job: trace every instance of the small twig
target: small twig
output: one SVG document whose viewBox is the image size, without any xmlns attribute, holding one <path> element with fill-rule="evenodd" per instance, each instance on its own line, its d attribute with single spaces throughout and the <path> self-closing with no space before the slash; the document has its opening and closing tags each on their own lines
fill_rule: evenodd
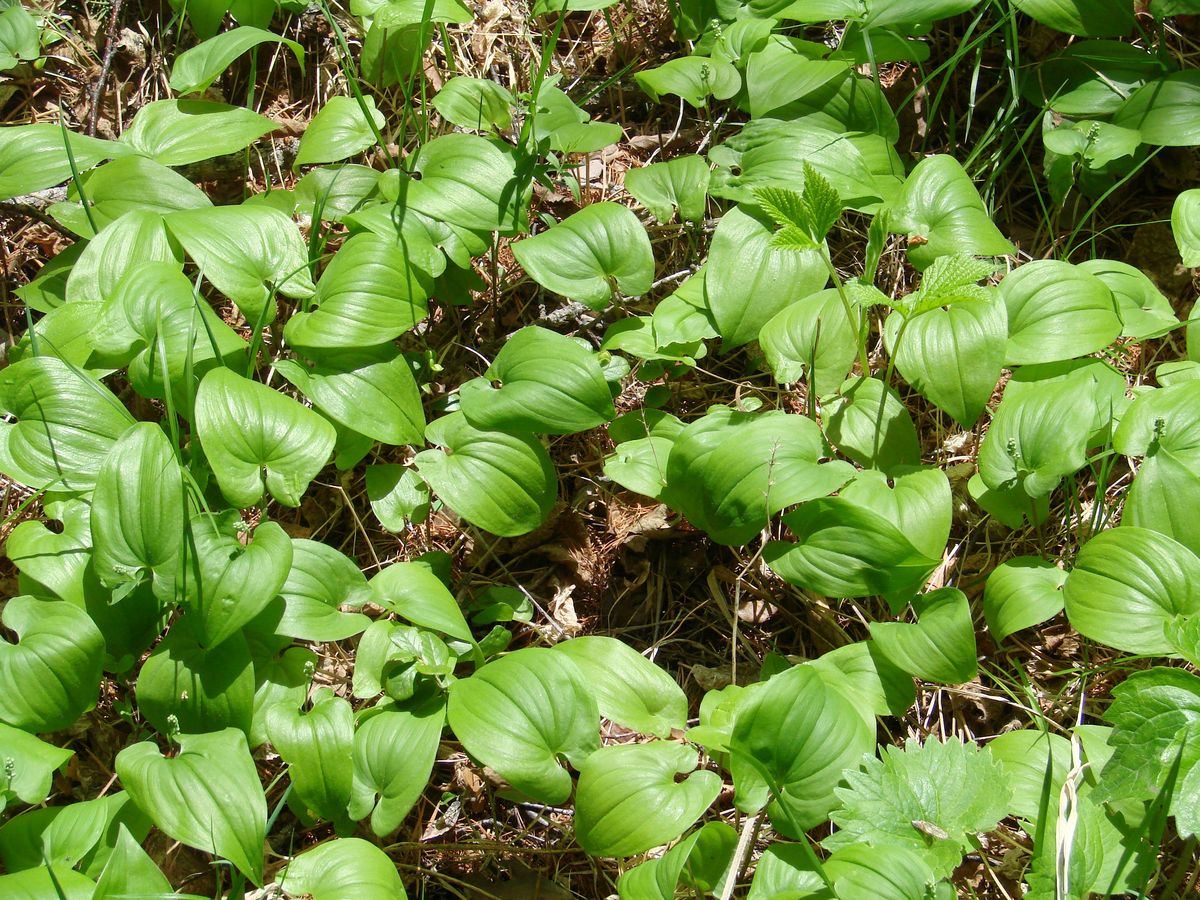
<svg viewBox="0 0 1200 900">
<path fill-rule="evenodd" d="M 88 136 L 95 136 L 100 110 L 100 104 L 104 88 L 107 81 L 116 47 L 117 23 L 125 0 L 114 0 L 109 20 L 104 53 L 100 75 L 91 93 L 87 132 Z"/>
<path fill-rule="evenodd" d="M 757 833 L 761 812 L 746 817 L 734 855 L 729 868 L 727 877 L 719 896 L 719 900 L 729 900 L 732 896 L 739 876 L 742 870 Z"/>
</svg>

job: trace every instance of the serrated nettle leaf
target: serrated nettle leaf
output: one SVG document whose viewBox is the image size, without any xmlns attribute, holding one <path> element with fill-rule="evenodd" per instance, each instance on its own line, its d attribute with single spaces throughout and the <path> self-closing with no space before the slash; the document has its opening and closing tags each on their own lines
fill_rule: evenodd
<svg viewBox="0 0 1200 900">
<path fill-rule="evenodd" d="M 168 228 L 207 279 L 220 291 L 236 303 L 251 323 L 273 321 L 275 313 L 273 296 L 275 292 L 298 299 L 309 297 L 316 291 L 309 274 L 307 251 L 295 223 L 285 214 L 266 206 L 243 205 L 178 211 L 165 217 Z"/>
<path fill-rule="evenodd" d="M 936 155 L 924 159 L 912 170 L 890 208 L 889 225 L 894 232 L 908 235 L 908 259 L 919 271 L 928 268 L 938 256 L 968 253 L 974 255 L 1001 256 L 1013 253 L 1014 249 L 992 222 L 974 185 L 959 163 L 950 156 Z"/>
<path fill-rule="evenodd" d="M 441 116 L 452 124 L 466 128 L 504 131 L 511 127 L 515 99 L 509 90 L 490 80 L 465 76 L 455 76 L 447 81 L 433 98 L 431 103 Z"/>
<path fill-rule="evenodd" d="M 1028 383 L 1015 397 L 1002 399 L 979 451 L 979 473 L 984 483 L 994 491 L 1017 486 L 1032 498 L 1044 496 L 1054 489 L 1064 476 L 1074 473 L 1086 463 L 1086 447 L 1095 417 L 1095 403 L 1080 402 L 1081 385 L 1073 379 Z"/>
<path fill-rule="evenodd" d="M 373 234 L 357 234 L 350 237 L 334 256 L 317 283 L 313 311 L 299 313 L 287 322 L 284 333 L 288 342 L 296 346 L 316 348 L 352 348 L 374 346 L 392 340 L 412 328 L 428 314 L 427 299 L 432 288 L 432 279 L 419 266 L 412 264 L 404 244 L 394 236 L 385 237 Z"/>
<path fill-rule="evenodd" d="M 335 695 L 328 689 L 321 689 L 315 694 L 310 711 L 303 712 L 283 704 L 276 705 L 267 712 L 266 725 L 270 742 L 288 765 L 296 805 L 303 817 L 340 823 L 345 821 L 351 793 L 354 726 L 353 711 L 348 701 Z"/>
<path fill-rule="evenodd" d="M 359 633 L 369 624 L 369 619 L 360 612 L 341 612 L 341 607 L 359 608 L 372 597 L 365 578 L 354 561 L 329 545 L 317 541 L 293 538 L 291 566 L 285 582 L 278 592 L 284 603 L 283 615 L 275 626 L 275 633 L 304 640 L 321 641 L 342 640 Z"/>
<path fill-rule="evenodd" d="M 87 173 L 82 179 L 91 214 L 90 219 L 79 202 L 78 192 L 72 184 L 68 192 L 69 201 L 54 204 L 49 209 L 50 214 L 86 239 L 94 237 L 91 220 L 102 230 L 130 210 L 140 210 L 162 214 L 181 209 L 211 207 L 211 200 L 190 181 L 172 170 L 145 157 L 135 155 L 120 157 Z"/>
<path fill-rule="evenodd" d="M 417 560 L 395 563 L 383 569 L 370 580 L 370 588 L 374 602 L 420 626 L 432 629 L 466 642 L 471 642 L 473 637 L 456 599 L 428 561 Z"/>
<path fill-rule="evenodd" d="M 1106 347 L 1121 333 L 1122 325 L 1112 293 L 1104 281 L 1068 263 L 1054 260 L 1037 260 L 1015 270 L 1001 282 L 999 292 L 1007 310 L 1009 339 L 1006 356 L 1006 364 L 1043 363 L 1075 358 Z"/>
<path fill-rule="evenodd" d="M 305 366 L 295 360 L 278 360 L 275 365 L 278 372 L 312 401 L 314 407 L 342 426 L 381 442 L 394 445 L 417 444 L 422 440 L 425 422 L 420 391 L 407 359 L 392 345 L 386 344 L 375 347 L 351 350 L 309 351 L 315 358 L 315 365 Z"/>
<path fill-rule="evenodd" d="M 0 721 L 30 732 L 45 733 L 66 728 L 97 701 L 104 650 L 103 637 L 86 613 L 69 602 L 22 596 L 9 600 L 0 614 L 0 624 L 16 634 L 18 641 L 0 640 Z"/>
<path fill-rule="evenodd" d="M 188 624 L 194 636 L 206 647 L 213 648 L 254 619 L 279 593 L 286 580 L 292 564 L 292 541 L 277 523 L 264 521 L 256 527 L 248 544 L 238 538 L 248 533 L 234 509 L 217 516 L 203 512 L 191 519 L 189 548 L 179 574 L 179 591 L 184 607 L 189 611 Z"/>
<path fill-rule="evenodd" d="M 634 77 L 641 88 L 657 103 L 665 94 L 678 96 L 695 108 L 705 107 L 710 96 L 719 101 L 733 97 L 742 87 L 741 74 L 730 64 L 709 58 L 697 56 L 675 58 L 660 66 L 635 73 Z"/>
<path fill-rule="evenodd" d="M 473 427 L 485 430 L 555 434 L 570 434 L 599 426 L 615 416 L 612 397 L 595 353 L 575 339 L 535 326 L 527 326 L 510 337 L 482 378 L 471 379 L 460 387 L 461 410 Z"/>
<path fill-rule="evenodd" d="M 806 503 L 782 519 L 796 538 L 794 542 L 772 541 L 765 546 L 763 554 L 768 566 L 787 582 L 833 597 L 884 595 L 901 606 L 923 585 L 940 559 L 926 555 L 916 548 L 904 533 L 873 510 L 843 498 L 829 498 Z"/>
<path fill-rule="evenodd" d="M 143 665 L 138 676 L 136 694 L 139 712 L 162 734 L 169 735 L 176 731 L 190 734 L 222 731 L 227 728 L 235 728 L 249 735 L 254 711 L 255 675 L 249 648 L 241 634 L 233 634 L 211 650 L 201 647 L 185 625 L 172 628 Z"/>
<path fill-rule="evenodd" d="M 218 34 L 184 51 L 176 56 L 172 66 L 169 83 L 172 90 L 181 95 L 202 92 L 242 54 L 264 43 L 279 43 L 292 51 L 299 66 L 303 72 L 303 48 L 297 43 L 260 28 L 243 25 Z"/>
<path fill-rule="evenodd" d="M 594 309 L 603 310 L 611 304 L 617 291 L 628 296 L 645 294 L 650 288 L 654 273 L 653 251 L 644 227 L 633 212 L 615 202 L 592 203 L 550 229 L 512 245 L 514 256 L 531 277 L 544 288 L 585 304 Z"/>
<path fill-rule="evenodd" d="M 1015 632 L 1045 622 L 1064 609 L 1063 588 L 1068 574 L 1050 562 L 1039 557 L 1021 556 L 1006 561 L 992 570 L 988 577 L 983 598 L 983 606 L 989 630 L 998 642 Z"/>
<path fill-rule="evenodd" d="M 340 838 L 323 843 L 296 856 L 281 874 L 278 883 L 293 895 L 311 895 L 314 900 L 350 900 L 355 897 L 364 900 L 403 900 L 407 896 L 396 866 L 383 850 L 368 841 L 358 838 Z"/>
<path fill-rule="evenodd" d="M 44 801 L 50 792 L 55 771 L 59 770 L 75 752 L 69 749 L 56 747 L 23 730 L 0 722 L 0 766 L 5 772 L 4 786 L 0 790 L 0 812 L 14 800 L 24 804 L 36 805 Z"/>
<path fill-rule="evenodd" d="M 826 178 L 808 162 L 803 162 L 803 190 L 801 194 L 784 188 L 768 187 L 756 188 L 754 192 L 755 201 L 772 217 L 777 225 L 794 227 L 808 236 L 812 248 L 819 248 L 821 242 L 840 216 L 843 206 L 837 192 Z"/>
<path fill-rule="evenodd" d="M 1200 97 L 1200 72 L 1188 70 L 1171 73 L 1147 83 L 1134 92 L 1111 119 L 1114 125 L 1138 130 L 1144 143 L 1159 146 L 1191 146 L 1200 141 L 1200 116 L 1196 112 L 1196 104 Z"/>
<path fill-rule="evenodd" d="M 924 680 L 944 684 L 961 684 L 974 679 L 977 669 L 975 637 L 969 601 L 962 592 L 954 588 L 941 588 L 914 599 L 913 604 L 918 616 L 917 623 L 870 623 L 871 634 L 881 653 L 900 669 Z"/>
<path fill-rule="evenodd" d="M 514 788 L 540 802 L 554 804 L 567 799 L 572 787 L 570 775 L 557 762 L 560 754 L 577 766 L 599 746 L 599 710 L 584 675 L 568 656 L 543 648 L 524 648 L 480 667 L 470 678 L 454 681 L 449 690 L 448 721 L 467 752 L 502 775 Z"/>
<path fill-rule="evenodd" d="M 704 282 L 705 303 L 722 338 L 722 349 L 728 351 L 758 338 L 760 330 L 776 313 L 824 288 L 829 275 L 819 249 L 800 252 L 775 249 L 772 245 L 773 230 L 770 220 L 737 207 L 722 216 L 713 235 Z"/>
<path fill-rule="evenodd" d="M 810 419 L 776 410 L 763 413 L 742 412 L 718 406 L 683 430 L 675 439 L 667 462 L 665 501 L 718 542 L 734 546 L 747 541 L 766 526 L 770 516 L 788 506 L 832 493 L 853 476 L 852 467 L 842 462 L 817 463 L 825 451 L 819 430 Z"/>
<path fill-rule="evenodd" d="M 1162 336 L 1180 324 L 1169 301 L 1147 276 L 1141 270 L 1122 262 L 1104 259 L 1092 259 L 1079 264 L 1077 268 L 1100 279 L 1108 286 L 1113 295 L 1122 324 L 1122 334 L 1139 340 Z"/>
<path fill-rule="evenodd" d="M 186 512 L 182 473 L 176 455 L 176 450 L 160 427 L 152 423 L 140 423 L 130 428 L 114 445 L 98 474 L 92 501 L 91 525 L 94 567 L 102 583 L 113 587 L 126 582 L 152 581 L 157 593 L 165 599 L 172 598 L 178 558 L 184 544 Z"/>
<path fill-rule="evenodd" d="M 310 164 L 331 162 L 347 158 L 370 148 L 376 141 L 375 134 L 384 129 L 386 122 L 384 115 L 378 111 L 373 97 L 363 96 L 361 106 L 356 98 L 341 96 L 330 97 L 305 128 L 293 167 Z"/>
<path fill-rule="evenodd" d="M 1200 266 L 1200 189 L 1192 189 L 1178 193 L 1172 206 L 1171 221 L 1172 231 L 1184 265 L 1190 267 Z"/>
<path fill-rule="evenodd" d="M 1010 791 L 997 764 L 973 743 L 956 738 L 943 742 L 930 738 L 922 745 L 909 738 L 903 748 L 887 747 L 882 758 L 864 760 L 861 771 L 850 771 L 845 775 L 850 787 L 836 789 L 843 806 L 831 815 L 839 830 L 821 843 L 833 851 L 863 843 L 922 851 L 926 861 L 940 877 L 948 876 L 971 846 L 968 836 L 991 830 L 1006 813 Z"/>
<path fill-rule="evenodd" d="M 118 143 L 86 136 L 67 131 L 55 124 L 44 123 L 0 128 L 0 199 L 8 199 L 41 190 L 72 178 L 71 156 L 77 171 L 85 171 L 105 160 L 127 154 L 129 149 Z"/>
<path fill-rule="evenodd" d="M 240 508 L 258 504 L 266 491 L 284 506 L 298 506 L 303 493 L 328 460 L 335 442 L 334 428 L 318 414 L 262 384 L 248 380 L 227 369 L 218 367 L 203 377 L 196 397 L 195 422 L 199 438 L 225 498 Z"/>
<path fill-rule="evenodd" d="M 744 813 L 767 807 L 774 828 L 787 836 L 801 839 L 803 831 L 825 821 L 838 802 L 834 791 L 845 770 L 857 764 L 863 755 L 873 750 L 874 733 L 845 696 L 829 687 L 812 667 L 798 666 L 777 675 L 737 706 L 729 745 L 736 804 Z"/>
<path fill-rule="evenodd" d="M 615 638 L 595 635 L 580 637 L 558 643 L 554 649 L 569 656 L 580 669 L 596 697 L 601 715 L 632 730 L 667 738 L 675 728 L 682 730 L 687 724 L 687 700 L 682 690 L 668 674 L 641 654 Z M 628 855 L 621 852 L 605 855 Z"/>
<path fill-rule="evenodd" d="M 514 536 L 534 530 L 548 518 L 557 496 L 557 483 L 553 465 L 544 447 L 533 436 L 481 430 L 472 427 L 462 413 L 454 413 L 436 420 L 426 428 L 426 439 L 443 449 L 422 451 L 416 455 L 414 462 L 420 475 L 446 504 L 468 522 L 500 536 Z"/>
<path fill-rule="evenodd" d="M 379 837 L 389 835 L 398 828 L 423 791 L 434 763 L 445 719 L 445 701 L 439 696 L 419 704 L 404 708 L 384 708 L 361 723 L 354 735 L 352 799 L 349 808 L 350 816 L 358 821 L 369 814 L 372 831 Z"/>
<path fill-rule="evenodd" d="M 721 779 L 716 773 L 697 769 L 698 757 L 695 750 L 680 744 L 660 741 L 647 744 L 631 744 L 605 747 L 591 754 L 581 765 L 576 800 L 576 834 L 581 846 L 593 855 L 617 857 L 640 853 L 673 840 L 701 816 L 721 791 Z"/>
<path fill-rule="evenodd" d="M 969 427 L 977 420 L 989 401 L 1002 372 L 1008 328 L 1006 309 L 995 291 L 988 291 L 984 298 L 955 303 L 944 309 L 939 306 L 908 319 L 894 311 L 886 322 L 885 335 L 900 373 L 913 388 L 965 427 Z"/>
<path fill-rule="evenodd" d="M 1123 526 L 1100 533 L 1085 544 L 1065 582 L 1064 599 L 1070 624 L 1084 636 L 1126 652 L 1163 655 L 1174 653 L 1174 648 L 1164 634 L 1164 625 L 1178 616 L 1192 615 L 1200 609 L 1200 560 L 1189 549 L 1166 535 L 1135 526 Z"/>
<path fill-rule="evenodd" d="M 119 141 L 133 151 L 165 166 L 183 166 L 242 150 L 276 127 L 272 121 L 248 109 L 215 102 L 196 100 L 160 100 L 148 103 L 141 107 L 121 136 Z"/>
<path fill-rule="evenodd" d="M 115 766 L 119 779 L 137 804 L 168 836 L 198 849 L 227 859 L 257 885 L 263 884 L 263 850 L 267 815 L 266 800 L 243 732 L 230 728 L 209 734 L 178 735 L 180 750 L 177 756 L 166 760 L 153 742 L 142 742 L 125 748 L 117 756 Z"/>
<path fill-rule="evenodd" d="M 877 378 L 851 377 L 839 387 L 837 396 L 826 401 L 823 412 L 826 433 L 830 440 L 842 453 L 861 465 L 869 466 L 888 473 L 920 463 L 920 448 L 915 426 L 905 405 L 897 393 Z"/>
<path fill-rule="evenodd" d="M 672 221 L 677 211 L 680 221 L 697 222 L 704 218 L 710 167 L 701 156 L 688 155 L 630 170 L 625 177 L 625 186 L 629 193 L 660 222 Z"/>
<path fill-rule="evenodd" d="M 625 870 L 618 882 L 618 896 L 624 900 L 673 900 L 680 884 L 710 893 L 718 890 L 737 844 L 737 831 L 722 821 L 710 821 L 677 843 L 660 857 L 649 859 L 632 869 Z"/>
<path fill-rule="evenodd" d="M 108 389 L 54 357 L 38 356 L 15 363 L 0 372 L 0 412 L 16 420 L 0 424 L 0 470 L 17 481 L 35 488 L 86 490 L 93 488 L 105 457 L 134 421 L 123 405 Z"/>
</svg>

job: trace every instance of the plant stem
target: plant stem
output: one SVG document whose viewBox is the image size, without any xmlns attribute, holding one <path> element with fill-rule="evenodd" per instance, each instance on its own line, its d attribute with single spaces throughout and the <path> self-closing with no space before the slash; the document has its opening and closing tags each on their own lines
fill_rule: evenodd
<svg viewBox="0 0 1200 900">
<path fill-rule="evenodd" d="M 844 283 L 838 274 L 826 247 L 822 246 L 817 250 L 824 264 L 837 291 L 847 318 L 857 337 L 857 355 L 864 376 L 870 376 L 870 368 L 862 332 L 862 318 L 854 313 L 853 305 L 845 289 Z"/>
</svg>

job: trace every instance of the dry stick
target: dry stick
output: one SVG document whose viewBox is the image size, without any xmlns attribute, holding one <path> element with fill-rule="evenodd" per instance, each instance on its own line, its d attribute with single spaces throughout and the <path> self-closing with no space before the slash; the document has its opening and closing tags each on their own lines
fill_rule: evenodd
<svg viewBox="0 0 1200 900">
<path fill-rule="evenodd" d="M 105 48 L 100 75 L 91 95 L 87 131 L 88 136 L 95 136 L 100 110 L 100 103 L 105 84 L 107 80 L 115 50 L 117 22 L 125 0 L 114 0 L 108 26 Z"/>
</svg>

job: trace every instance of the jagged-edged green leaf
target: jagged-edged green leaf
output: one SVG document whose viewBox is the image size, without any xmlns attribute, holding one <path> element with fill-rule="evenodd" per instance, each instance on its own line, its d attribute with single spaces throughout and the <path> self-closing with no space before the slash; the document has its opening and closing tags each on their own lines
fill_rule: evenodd
<svg viewBox="0 0 1200 900">
<path fill-rule="evenodd" d="M 705 107 L 709 97 L 719 100 L 727 99 L 735 95 L 742 87 L 741 74 L 729 63 L 701 56 L 686 56 L 672 59 L 660 66 L 636 72 L 634 77 L 640 87 L 657 103 L 664 95 L 677 95 L 695 108 Z"/>
<path fill-rule="evenodd" d="M 298 64 L 303 72 L 303 49 L 298 43 L 257 27 L 242 25 L 211 37 L 177 55 L 173 61 L 169 82 L 171 89 L 180 95 L 202 92 L 242 54 L 263 43 L 279 43 L 292 51 Z"/>
<path fill-rule="evenodd" d="M 313 411 L 260 383 L 242 377 L 226 368 L 215 368 L 205 375 L 196 394 L 195 427 L 223 494 L 234 506 L 245 507 L 259 503 L 265 491 L 285 506 L 296 507 L 309 484 L 329 459 L 335 440 L 334 427 Z"/>
<path fill-rule="evenodd" d="M 345 821 L 351 792 L 352 772 L 351 762 L 354 733 L 353 711 L 348 701 L 324 687 L 316 692 L 310 710 L 304 712 L 284 704 L 273 706 L 266 714 L 267 732 L 271 743 L 287 764 L 297 808 L 308 819 L 321 819 L 337 823 Z"/>
<path fill-rule="evenodd" d="M 173 758 L 164 758 L 154 742 L 141 742 L 125 748 L 117 755 L 115 766 L 118 777 L 133 799 L 159 829 L 171 837 L 198 849 L 227 859 L 257 885 L 263 884 L 263 843 L 265 839 L 267 812 L 265 797 L 243 732 L 229 728 L 215 733 L 177 736 L 180 750 Z"/>
<path fill-rule="evenodd" d="M 386 122 L 384 115 L 377 110 L 374 98 L 364 95 L 362 100 L 366 113 L 356 98 L 341 96 L 330 97 L 309 123 L 302 135 L 294 166 L 331 162 L 347 158 L 370 148 L 376 141 L 375 133 L 384 129 Z"/>
<path fill-rule="evenodd" d="M 876 378 L 852 377 L 839 387 L 837 396 L 827 401 L 824 410 L 825 429 L 828 437 L 840 452 L 861 465 L 876 468 L 885 472 L 893 472 L 899 468 L 920 464 L 920 447 L 915 426 L 906 406 L 895 391 Z"/>
<path fill-rule="evenodd" d="M 58 124 L 42 123 L 0 128 L 0 198 L 5 200 L 51 187 L 72 178 L 71 157 L 73 157 L 76 170 L 82 172 L 92 168 L 104 160 L 127 154 L 129 149 L 119 143 L 78 134 L 63 130 Z M 68 143 L 72 154 L 67 153 Z"/>
<path fill-rule="evenodd" d="M 310 896 L 315 900 L 404 900 L 407 896 L 396 866 L 384 851 L 366 840 L 351 837 L 334 839 L 301 853 L 292 860 L 278 881 L 292 895 Z"/>
<path fill-rule="evenodd" d="M 373 346 L 392 340 L 410 329 L 428 314 L 427 299 L 432 288 L 432 279 L 418 266 L 411 264 L 403 241 L 373 234 L 357 234 L 350 237 L 334 256 L 317 283 L 313 311 L 299 313 L 287 322 L 285 336 L 292 345 L 314 348 L 352 348 Z"/>
<path fill-rule="evenodd" d="M 498 535 L 513 536 L 534 530 L 549 516 L 557 494 L 557 483 L 553 466 L 544 447 L 532 436 L 475 429 L 461 413 L 454 413 L 436 420 L 426 428 L 426 438 L 441 449 L 419 452 L 414 460 L 420 474 L 447 505 L 470 523 Z"/>
<path fill-rule="evenodd" d="M 449 122 L 464 128 L 504 131 L 511 127 L 515 100 L 511 92 L 501 85 L 487 79 L 464 76 L 455 76 L 446 82 L 431 101 L 435 109 Z"/>
<path fill-rule="evenodd" d="M 395 831 L 422 793 L 434 764 L 445 719 L 445 702 L 440 696 L 410 708 L 385 708 L 364 721 L 355 732 L 353 747 L 353 784 L 349 815 L 358 821 L 369 814 L 372 831 L 381 838 Z"/>
<path fill-rule="evenodd" d="M 955 737 L 943 742 L 931 737 L 921 744 L 910 738 L 903 747 L 886 747 L 882 758 L 863 760 L 861 771 L 846 771 L 848 787 L 836 789 L 842 805 L 831 814 L 839 829 L 821 843 L 833 851 L 863 843 L 922 851 L 925 860 L 940 877 L 948 877 L 971 846 L 970 836 L 991 830 L 1007 812 L 1010 790 L 998 765 L 974 744 Z"/>
<path fill-rule="evenodd" d="M 97 701 L 104 654 L 104 640 L 99 630 L 84 611 L 65 601 L 21 596 L 9 600 L 0 614 L 0 624 L 17 635 L 16 643 L 0 638 L 0 721 L 27 731 L 41 733 L 65 729 Z"/>
<path fill-rule="evenodd" d="M 1122 325 L 1112 293 L 1104 282 L 1095 276 L 1067 263 L 1055 260 L 1037 260 L 1014 270 L 1001 282 L 999 293 L 1007 310 L 1009 338 L 1006 353 L 1006 364 L 1048 363 L 1082 356 L 1105 347 L 1121 333 Z"/>
<path fill-rule="evenodd" d="M 275 364 L 278 371 L 313 402 L 314 406 L 342 426 L 387 444 L 418 444 L 422 439 L 425 421 L 420 392 L 407 359 L 392 345 L 381 345 L 376 347 L 322 352 L 313 351 L 316 361 L 310 368 L 295 360 L 280 360 Z"/>
<path fill-rule="evenodd" d="M 448 722 L 467 751 L 476 759 L 494 769 L 516 789 L 540 802 L 554 804 L 564 801 L 571 792 L 571 777 L 558 763 L 560 753 L 577 766 L 599 746 L 598 708 L 583 674 L 568 656 L 544 648 L 527 647 L 484 665 L 469 678 L 455 681 L 449 689 Z"/>
<path fill-rule="evenodd" d="M 1039 557 L 1021 556 L 1006 561 L 995 568 L 988 576 L 983 599 L 983 606 L 990 633 L 998 642 L 1015 632 L 1041 623 L 1061 612 L 1064 606 L 1063 587 L 1068 574 L 1052 563 Z"/>
<path fill-rule="evenodd" d="M 271 120 L 248 109 L 215 102 L 198 100 L 158 100 L 143 105 L 121 135 L 120 141 L 133 151 L 165 166 L 183 166 L 242 150 L 277 126 Z"/>
<path fill-rule="evenodd" d="M 468 421 L 476 428 L 500 431 L 569 434 L 590 429 L 610 420 L 615 414 L 611 394 L 595 353 L 578 341 L 537 326 L 526 326 L 510 337 L 483 376 L 464 383 L 460 388 L 461 408 Z"/>
<path fill-rule="evenodd" d="M 1001 256 L 1013 253 L 1014 249 L 993 223 L 974 185 L 959 163 L 952 156 L 936 155 L 921 160 L 909 175 L 889 210 L 889 226 L 894 231 L 908 236 L 908 259 L 918 270 L 924 270 L 939 256 L 958 253 L 986 256 Z"/>
<path fill-rule="evenodd" d="M 469 627 L 455 598 L 427 561 L 415 560 L 395 563 L 384 568 L 371 579 L 370 586 L 374 602 L 416 624 L 467 642 L 473 641 Z"/>
<path fill-rule="evenodd" d="M 667 673 L 628 645 L 614 638 L 594 635 L 579 637 L 556 644 L 555 651 L 564 653 L 576 663 L 596 697 L 601 715 L 637 732 L 653 734 L 666 739 L 674 729 L 686 728 L 687 701 L 682 689 Z"/>
<path fill-rule="evenodd" d="M 854 474 L 850 465 L 838 462 L 817 464 L 824 451 L 818 427 L 807 417 L 776 411 L 757 413 L 736 411 L 728 407 L 716 407 L 703 417 L 688 425 L 674 440 L 667 463 L 665 501 L 721 544 L 736 545 L 747 542 L 766 525 L 771 515 L 788 506 L 830 494 Z"/>
<path fill-rule="evenodd" d="M 818 250 L 797 251 L 776 249 L 772 244 L 774 230 L 769 219 L 752 214 L 737 206 L 722 217 L 713 235 L 704 282 L 705 303 L 722 338 L 722 349 L 729 350 L 757 339 L 763 326 L 778 312 L 824 288 L 829 275 Z"/>
<path fill-rule="evenodd" d="M 249 735 L 252 721 L 255 689 L 254 670 L 248 646 L 241 634 L 233 634 L 211 649 L 200 646 L 186 626 L 172 628 L 142 666 L 137 681 L 137 701 L 139 712 L 162 734 L 171 734 L 177 730 L 187 734 L 213 732 L 233 727 Z"/>
<path fill-rule="evenodd" d="M 291 568 L 279 593 L 285 603 L 282 616 L 275 626 L 276 633 L 303 640 L 320 641 L 342 640 L 359 633 L 369 624 L 369 619 L 360 612 L 341 612 L 341 606 L 360 607 L 371 598 L 365 577 L 353 561 L 330 545 L 317 541 L 293 538 Z"/>
<path fill-rule="evenodd" d="M 1200 140 L 1200 117 L 1195 110 L 1200 97 L 1200 73 L 1190 69 L 1171 73 L 1147 83 L 1134 92 L 1111 119 L 1114 125 L 1138 130 L 1144 143 L 1159 146 L 1191 146 Z"/>
<path fill-rule="evenodd" d="M 4 786 L 0 791 L 0 812 L 13 801 L 33 805 L 41 803 L 50 793 L 54 772 L 60 769 L 75 752 L 69 749 L 56 747 L 23 730 L 0 722 L 0 765 L 6 773 Z"/>
<path fill-rule="evenodd" d="M 576 835 L 580 845 L 592 855 L 618 857 L 639 853 L 672 841 L 697 820 L 716 798 L 721 788 L 720 776 L 707 770 L 695 771 L 699 757 L 694 749 L 675 743 L 659 741 L 646 744 L 629 744 L 605 747 L 593 753 L 582 763 L 576 797 Z"/>
<path fill-rule="evenodd" d="M 730 744 L 736 806 L 745 813 L 767 807 L 774 828 L 789 837 L 802 838 L 803 831 L 825 821 L 838 802 L 834 791 L 845 770 L 857 764 L 863 755 L 873 750 L 874 732 L 844 695 L 828 686 L 813 668 L 799 665 L 777 675 L 737 705 Z"/>
<path fill-rule="evenodd" d="M 34 488 L 89 490 L 94 486 L 102 464 L 116 442 L 135 422 L 124 406 L 109 390 L 54 357 L 40 356 L 19 361 L 0 371 L 0 412 L 16 420 L 0 423 L 0 469 L 13 479 Z"/>
<path fill-rule="evenodd" d="M 846 378 L 856 358 L 858 343 L 857 324 L 848 318 L 837 290 L 827 289 L 788 305 L 764 324 L 759 334 L 759 342 L 777 381 L 783 384 L 795 383 L 807 374 L 810 396 L 824 396 L 832 386 L 841 384 Z"/>
<path fill-rule="evenodd" d="M 1164 626 L 1176 617 L 1195 614 L 1200 608 L 1200 560 L 1184 546 L 1166 535 L 1137 526 L 1124 526 L 1102 532 L 1085 544 L 1065 582 L 1064 599 L 1068 618 L 1074 628 L 1086 637 L 1126 652 L 1159 655 L 1171 654 L 1174 648 L 1163 632 Z"/>
<path fill-rule="evenodd" d="M 164 597 L 172 593 L 176 566 L 183 545 L 186 510 L 182 473 L 174 448 L 161 428 L 154 423 L 138 423 L 125 432 L 113 447 L 98 474 L 92 501 L 91 527 L 94 565 L 101 582 L 109 586 L 149 580 Z"/>
<path fill-rule="evenodd" d="M 881 653 L 899 668 L 926 681 L 947 684 L 960 684 L 973 680 L 977 671 L 975 637 L 969 601 L 957 588 L 941 588 L 912 600 L 919 620 L 915 623 L 891 622 L 870 623 L 871 634 Z"/>
<path fill-rule="evenodd" d="M 177 211 L 166 217 L 168 228 L 207 279 L 220 291 L 236 303 L 251 322 L 272 322 L 275 314 L 273 299 L 274 291 L 296 299 L 310 296 L 316 291 L 309 274 L 307 252 L 295 223 L 285 214 L 264 205 L 242 205 Z"/>
<path fill-rule="evenodd" d="M 545 232 L 512 244 L 512 250 L 517 260 L 533 279 L 544 288 L 599 310 L 607 309 L 617 292 L 634 297 L 646 293 L 650 288 L 654 273 L 653 253 L 645 229 L 632 211 L 616 203 L 602 202 L 590 204 Z"/>
<path fill-rule="evenodd" d="M 630 170 L 626 175 L 624 184 L 630 195 L 645 207 L 660 222 L 670 222 L 678 211 L 680 221 L 697 222 L 704 218 L 709 177 L 709 166 L 701 156 L 686 155 Z"/>
</svg>

